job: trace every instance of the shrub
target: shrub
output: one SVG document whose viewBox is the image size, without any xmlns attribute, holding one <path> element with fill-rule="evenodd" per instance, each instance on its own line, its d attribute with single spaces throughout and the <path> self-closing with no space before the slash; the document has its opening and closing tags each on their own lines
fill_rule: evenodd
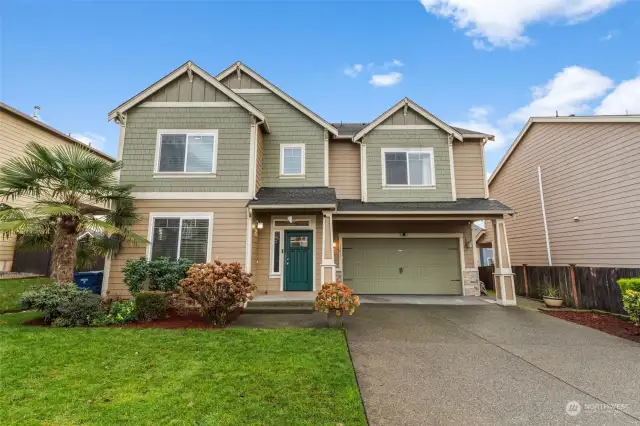
<svg viewBox="0 0 640 426">
<path fill-rule="evenodd" d="M 350 288 L 343 283 L 339 282 L 333 283 L 325 283 L 317 295 L 315 302 L 315 310 L 326 313 L 333 312 L 339 317 L 346 310 L 350 316 L 353 314 L 356 308 L 360 306 L 359 297 L 353 294 Z"/>
<path fill-rule="evenodd" d="M 185 292 L 177 291 L 178 292 L 173 292 L 168 295 L 169 300 L 168 301 L 169 309 L 175 311 L 178 316 L 198 315 L 200 312 L 200 306 L 197 302 L 190 298 L 186 296 Z"/>
<path fill-rule="evenodd" d="M 621 290 L 624 307 L 630 318 L 630 320 L 636 324 L 640 324 L 640 278 L 627 278 L 623 279 L 619 279 L 618 284 Z"/>
<path fill-rule="evenodd" d="M 106 310 L 100 315 L 93 319 L 90 325 L 95 326 L 103 326 L 115 324 L 125 324 L 136 320 L 135 302 L 133 298 L 128 300 L 120 301 L 113 301 L 108 305 L 105 306 Z"/>
<path fill-rule="evenodd" d="M 187 271 L 187 277 L 180 282 L 180 289 L 183 294 L 197 303 L 200 307 L 200 312 L 218 326 L 226 323 L 228 314 L 248 300 L 252 299 L 251 293 L 256 290 L 256 286 L 251 282 L 251 274 L 244 272 L 240 264 L 236 262 L 227 264 L 217 260 L 212 263 L 194 265 Z"/>
<path fill-rule="evenodd" d="M 628 290 L 637 291 L 635 292 L 640 292 L 640 278 L 622 278 L 624 279 L 619 279 L 617 282 L 621 290 L 622 295 L 623 294 Z"/>
<path fill-rule="evenodd" d="M 124 281 L 133 296 L 138 292 L 144 290 L 171 291 L 175 290 L 178 286 L 180 281 L 186 277 L 186 273 L 193 263 L 186 259 L 179 259 L 175 260 L 165 257 L 160 258 L 152 261 L 147 261 L 145 257 L 138 259 L 129 259 L 122 270 L 124 277 Z"/>
<path fill-rule="evenodd" d="M 140 291 L 135 296 L 135 304 L 136 316 L 139 321 L 148 322 L 163 318 L 165 318 L 168 306 L 168 296 L 166 292 L 152 291 Z"/>
<path fill-rule="evenodd" d="M 85 289 L 79 289 L 74 283 L 66 284 L 46 283 L 27 290 L 22 296 L 20 302 L 23 309 L 33 309 L 44 313 L 44 318 L 46 323 L 50 324 L 58 318 L 62 317 L 67 319 L 73 325 L 84 325 L 89 324 L 93 316 L 98 316 L 100 312 L 100 296 L 94 295 L 89 291 Z M 57 323 L 63 323 L 62 319 Z"/>
</svg>

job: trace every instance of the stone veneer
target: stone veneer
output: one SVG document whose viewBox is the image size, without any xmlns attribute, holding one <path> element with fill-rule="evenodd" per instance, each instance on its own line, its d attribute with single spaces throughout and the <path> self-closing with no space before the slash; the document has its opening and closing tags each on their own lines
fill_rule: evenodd
<svg viewBox="0 0 640 426">
<path fill-rule="evenodd" d="M 477 268 L 467 268 L 463 270 L 462 278 L 463 282 L 463 296 L 480 296 L 480 287 L 479 272 Z"/>
</svg>

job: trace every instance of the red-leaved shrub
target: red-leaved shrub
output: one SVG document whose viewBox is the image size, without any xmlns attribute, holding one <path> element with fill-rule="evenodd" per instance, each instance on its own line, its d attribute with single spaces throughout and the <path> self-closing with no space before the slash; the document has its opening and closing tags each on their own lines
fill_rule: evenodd
<svg viewBox="0 0 640 426">
<path fill-rule="evenodd" d="M 325 283 L 317 294 L 315 302 L 315 310 L 328 313 L 333 312 L 338 316 L 342 315 L 343 312 L 348 312 L 349 316 L 353 314 L 356 308 L 360 306 L 360 301 L 358 296 L 354 295 L 349 287 L 340 281 L 333 283 Z"/>
<path fill-rule="evenodd" d="M 194 300 L 200 307 L 201 313 L 217 325 L 225 325 L 228 314 L 252 298 L 251 293 L 256 290 L 256 286 L 250 281 L 251 274 L 244 272 L 240 264 L 236 262 L 228 264 L 217 260 L 212 263 L 202 264 L 194 264 L 187 272 L 187 277 L 180 282 L 180 290 L 187 297 Z"/>
</svg>

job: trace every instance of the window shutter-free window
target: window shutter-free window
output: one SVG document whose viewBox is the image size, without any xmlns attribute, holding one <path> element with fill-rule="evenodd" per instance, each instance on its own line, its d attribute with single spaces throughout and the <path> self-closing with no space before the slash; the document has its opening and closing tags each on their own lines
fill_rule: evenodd
<svg viewBox="0 0 640 426">
<path fill-rule="evenodd" d="M 186 135 L 182 134 L 161 134 L 160 161 L 158 170 L 162 172 L 180 172 L 184 171 L 186 143 Z"/>
<path fill-rule="evenodd" d="M 304 154 L 304 145 L 286 145 L 281 147 L 281 175 L 288 175 L 295 176 L 304 175 L 304 161 L 305 163 Z"/>
<path fill-rule="evenodd" d="M 153 238 L 151 242 L 151 252 L 150 259 L 153 260 L 162 257 L 187 259 L 195 263 L 206 263 L 210 246 L 209 235 L 210 219 L 204 218 L 157 217 L 153 219 Z"/>
<path fill-rule="evenodd" d="M 215 158 L 217 138 L 217 133 L 209 132 L 196 133 L 198 132 L 172 133 L 160 133 L 157 172 L 162 173 L 215 173 Z"/>
<path fill-rule="evenodd" d="M 383 150 L 384 168 L 384 185 L 391 186 L 435 186 L 433 164 L 433 153 L 431 149 L 415 149 L 397 150 L 389 149 Z"/>
</svg>

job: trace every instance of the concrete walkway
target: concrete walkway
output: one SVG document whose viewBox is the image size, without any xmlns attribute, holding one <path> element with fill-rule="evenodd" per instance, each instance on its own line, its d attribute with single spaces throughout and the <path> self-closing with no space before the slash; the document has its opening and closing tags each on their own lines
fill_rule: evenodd
<svg viewBox="0 0 640 426">
<path fill-rule="evenodd" d="M 347 336 L 367 414 L 371 425 L 393 424 L 414 425 L 441 424 L 500 424 L 545 425 L 554 424 L 609 425 L 640 424 L 640 345 L 534 311 L 516 308 L 506 308 L 486 303 L 482 306 L 458 306 L 363 304 L 355 315 L 345 319 Z M 567 414 L 567 404 L 572 415 Z"/>
</svg>

